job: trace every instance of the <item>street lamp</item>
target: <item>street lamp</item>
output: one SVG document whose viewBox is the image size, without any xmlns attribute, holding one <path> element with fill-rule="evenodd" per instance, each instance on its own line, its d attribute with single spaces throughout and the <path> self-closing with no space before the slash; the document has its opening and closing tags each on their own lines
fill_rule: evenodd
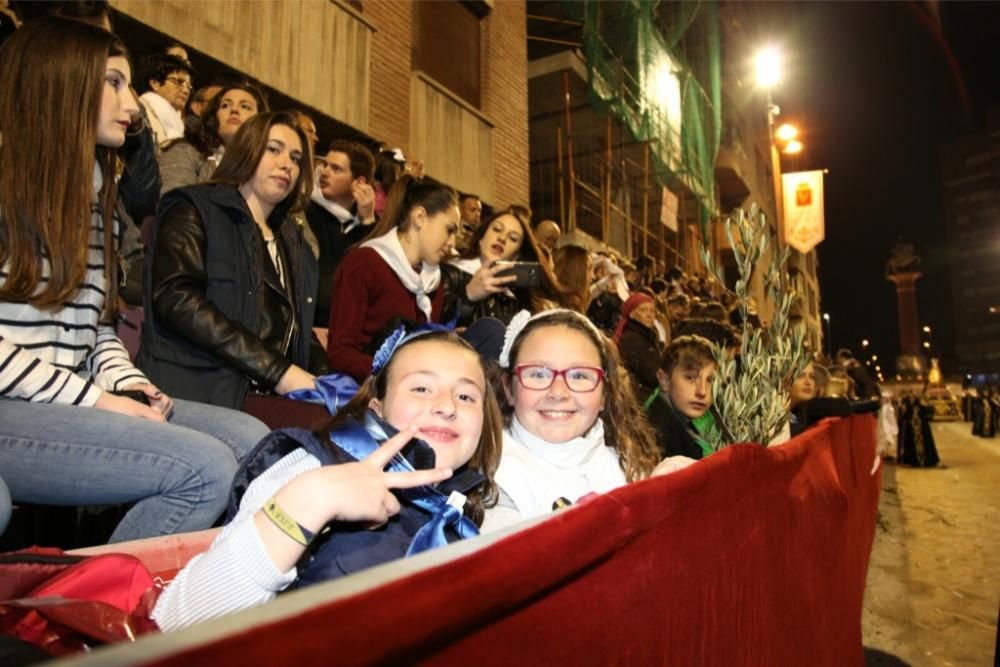
<svg viewBox="0 0 1000 667">
<path fill-rule="evenodd" d="M 793 125 L 788 123 L 784 123 L 775 130 L 775 138 L 783 142 L 789 142 L 797 138 L 798 134 L 797 128 Z"/>
<path fill-rule="evenodd" d="M 831 318 L 829 312 L 824 312 L 822 316 L 827 329 L 827 350 L 828 356 L 832 357 L 832 331 Z"/>
<path fill-rule="evenodd" d="M 781 58 L 780 54 L 776 48 L 769 46 L 759 51 L 755 58 L 754 65 L 756 77 L 758 84 L 765 88 L 772 88 L 781 82 Z"/>
<path fill-rule="evenodd" d="M 798 138 L 799 131 L 795 126 L 789 123 L 784 123 L 777 128 L 774 133 L 774 138 L 782 153 L 789 155 L 797 155 L 801 153 L 804 147 L 802 143 Z"/>
<path fill-rule="evenodd" d="M 802 152 L 803 148 L 803 144 L 799 141 L 794 139 L 787 142 L 782 152 L 787 155 L 796 155 Z"/>
<path fill-rule="evenodd" d="M 862 348 L 867 348 L 869 344 L 869 340 L 867 339 L 863 339 L 861 342 Z"/>
<path fill-rule="evenodd" d="M 922 329 L 924 333 L 930 334 L 931 332 L 931 327 L 927 325 L 924 325 Z"/>
</svg>

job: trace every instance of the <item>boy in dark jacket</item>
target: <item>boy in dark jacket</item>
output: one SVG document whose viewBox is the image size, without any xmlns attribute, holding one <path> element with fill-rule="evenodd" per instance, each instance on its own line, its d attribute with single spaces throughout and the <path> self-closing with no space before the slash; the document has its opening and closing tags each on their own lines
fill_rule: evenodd
<svg viewBox="0 0 1000 667">
<path fill-rule="evenodd" d="M 711 407 L 713 403 L 712 383 L 716 365 L 710 341 L 699 336 L 689 335 L 676 337 L 665 350 L 660 367 L 656 373 L 660 391 L 648 406 L 648 419 L 657 432 L 657 441 L 663 457 L 681 455 L 696 459 L 700 459 L 713 452 L 711 432 L 718 429 Z"/>
</svg>

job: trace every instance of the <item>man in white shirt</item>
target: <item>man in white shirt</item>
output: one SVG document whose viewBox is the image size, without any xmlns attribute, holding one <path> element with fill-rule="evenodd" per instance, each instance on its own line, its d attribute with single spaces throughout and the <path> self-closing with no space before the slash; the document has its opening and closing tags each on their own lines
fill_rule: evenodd
<svg viewBox="0 0 1000 667">
<path fill-rule="evenodd" d="M 328 324 L 331 293 L 334 275 L 347 248 L 363 239 L 371 230 L 375 222 L 374 159 L 370 151 L 359 143 L 345 140 L 336 140 L 330 145 L 319 173 L 318 185 L 306 210 L 307 222 L 316 239 L 319 249 L 320 278 L 316 300 L 316 326 L 324 327 Z"/>
</svg>

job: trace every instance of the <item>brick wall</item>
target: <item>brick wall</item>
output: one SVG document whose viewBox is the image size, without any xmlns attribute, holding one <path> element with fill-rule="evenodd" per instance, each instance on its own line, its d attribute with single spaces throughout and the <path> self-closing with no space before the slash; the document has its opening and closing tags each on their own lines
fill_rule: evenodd
<svg viewBox="0 0 1000 667">
<path fill-rule="evenodd" d="M 524 1 L 507 0 L 495 3 L 492 13 L 481 22 L 481 111 L 494 122 L 495 194 L 493 204 L 504 206 L 511 203 L 529 203 L 526 8 Z M 370 112 L 369 134 L 394 146 L 409 150 L 409 125 L 412 28 L 412 3 L 399 0 L 364 0 L 363 13 L 379 27 L 372 39 Z"/>
<path fill-rule="evenodd" d="M 369 134 L 394 147 L 400 147 L 406 152 L 409 148 L 409 129 L 412 9 L 411 3 L 398 0 L 366 0 L 363 4 L 364 15 L 376 23 L 378 29 L 372 37 L 370 107 Z"/>
<path fill-rule="evenodd" d="M 529 204 L 527 47 L 526 28 L 526 4 L 520 1 L 506 0 L 494 4 L 492 13 L 483 20 L 481 46 L 481 88 L 482 112 L 495 123 L 494 138 L 495 173 L 495 205 L 505 206 L 512 203 Z"/>
</svg>

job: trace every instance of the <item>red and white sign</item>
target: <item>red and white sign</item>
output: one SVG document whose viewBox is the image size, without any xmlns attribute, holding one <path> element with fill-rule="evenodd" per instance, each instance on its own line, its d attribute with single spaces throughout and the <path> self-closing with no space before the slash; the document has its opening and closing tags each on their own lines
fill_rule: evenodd
<svg viewBox="0 0 1000 667">
<path fill-rule="evenodd" d="M 791 247 L 802 253 L 807 253 L 825 239 L 825 232 L 823 182 L 823 170 L 788 173 L 782 175 L 784 210 L 784 238 Z"/>
</svg>

